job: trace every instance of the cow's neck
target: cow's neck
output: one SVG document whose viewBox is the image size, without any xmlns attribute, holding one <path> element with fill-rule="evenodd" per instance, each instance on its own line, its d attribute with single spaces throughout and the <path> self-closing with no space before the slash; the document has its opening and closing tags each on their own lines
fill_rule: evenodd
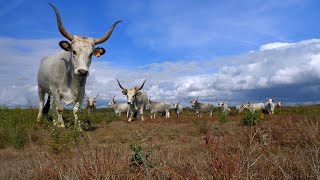
<svg viewBox="0 0 320 180">
<path fill-rule="evenodd" d="M 69 88 L 71 89 L 72 93 L 76 98 L 76 99 L 81 100 L 83 98 L 84 92 L 86 81 L 87 76 L 80 77 L 74 73 L 74 69 L 71 62 L 67 72 L 69 75 L 69 79 L 67 79 L 67 83 Z"/>
</svg>

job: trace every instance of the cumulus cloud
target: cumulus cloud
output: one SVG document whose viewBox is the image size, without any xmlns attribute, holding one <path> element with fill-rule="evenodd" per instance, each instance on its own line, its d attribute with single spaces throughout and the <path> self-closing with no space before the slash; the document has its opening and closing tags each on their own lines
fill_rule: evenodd
<svg viewBox="0 0 320 180">
<path fill-rule="evenodd" d="M 282 48 L 287 47 L 294 44 L 295 43 L 289 43 L 279 42 L 275 42 L 273 43 L 269 43 L 261 46 L 260 49 L 261 50 L 269 50 Z"/>
<path fill-rule="evenodd" d="M 194 98 L 200 97 L 200 101 L 208 101 L 215 102 L 221 100 L 226 100 L 231 104 L 249 101 L 264 101 L 265 97 L 275 97 L 280 100 L 293 103 L 312 101 L 317 102 L 320 88 L 320 40 L 313 39 L 280 46 L 265 46 L 268 50 L 263 49 L 251 53 L 234 56 L 221 59 L 200 61 L 196 60 L 188 61 L 182 60 L 174 62 L 167 62 L 147 64 L 143 66 L 129 67 L 120 67 L 109 62 L 94 60 L 91 66 L 86 88 L 87 96 L 96 96 L 99 92 L 99 107 L 106 107 L 108 100 L 115 95 L 117 100 L 122 101 L 126 100 L 115 79 L 119 79 L 124 87 L 131 87 L 140 86 L 145 79 L 147 79 L 144 89 L 153 100 L 162 101 L 180 101 L 187 106 L 189 97 Z M 36 75 L 42 55 L 52 54 L 58 50 L 58 40 L 53 39 L 35 40 L 23 40 L 0 38 L 0 52 L 3 56 L 0 62 L 0 104 L 5 104 L 11 106 L 26 105 L 29 99 L 37 101 Z"/>
</svg>

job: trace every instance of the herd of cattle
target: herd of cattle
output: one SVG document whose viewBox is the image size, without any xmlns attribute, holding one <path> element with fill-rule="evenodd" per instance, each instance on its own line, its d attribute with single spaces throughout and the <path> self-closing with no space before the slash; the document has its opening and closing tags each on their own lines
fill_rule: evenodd
<svg viewBox="0 0 320 180">
<path fill-rule="evenodd" d="M 119 116 L 121 116 L 121 113 L 125 112 L 129 121 L 131 121 L 133 117 L 139 115 L 142 121 L 144 120 L 143 113 L 145 109 L 150 109 L 151 119 L 155 119 L 157 113 L 159 113 L 167 118 L 170 118 L 170 109 L 172 104 L 175 113 L 178 118 L 183 111 L 183 108 L 180 102 L 174 103 L 164 102 L 160 102 L 152 101 L 151 97 L 147 98 L 147 94 L 142 89 L 145 83 L 145 80 L 139 88 L 135 87 L 133 88 L 124 88 L 117 79 L 119 87 L 122 89 L 122 93 L 127 96 L 127 102 L 125 103 L 118 104 L 114 97 L 109 101 L 108 106 L 114 109 L 114 112 Z M 259 110 L 269 114 L 274 114 L 275 107 L 282 108 L 282 102 L 278 102 L 274 103 L 274 98 L 266 98 L 267 101 L 264 103 L 251 103 L 241 104 L 236 106 L 236 110 L 239 114 L 244 110 L 248 110 L 252 112 Z M 202 103 L 198 101 L 199 96 L 196 100 L 190 100 L 191 106 L 196 113 L 197 117 L 202 117 L 202 113 L 209 112 L 211 118 L 213 115 L 214 107 L 214 103 Z M 92 112 L 95 110 L 96 106 L 95 102 L 98 95 L 94 98 L 87 97 L 86 100 L 87 104 L 86 108 L 88 112 Z M 227 115 L 231 110 L 225 101 L 217 102 L 217 105 L 220 109 L 223 114 Z"/>
<path fill-rule="evenodd" d="M 89 68 L 91 64 L 92 56 L 100 57 L 106 52 L 104 48 L 95 46 L 108 40 L 117 24 L 122 21 L 116 21 L 105 35 L 98 39 L 94 39 L 90 37 L 77 36 L 68 32 L 64 27 L 58 11 L 51 3 L 50 5 L 55 13 L 58 28 L 60 32 L 68 41 L 60 41 L 59 45 L 63 51 L 47 57 L 43 58 L 40 65 L 38 73 L 39 112 L 37 118 L 37 122 L 41 122 L 50 108 L 50 100 L 52 95 L 58 119 L 54 121 L 56 126 L 65 127 L 62 116 L 63 110 L 62 98 L 67 105 L 74 104 L 73 112 L 75 120 L 75 127 L 81 130 L 80 122 L 78 117 L 78 113 L 85 95 L 85 87 L 87 78 L 89 74 Z M 122 93 L 127 96 L 127 104 L 117 104 L 114 98 L 110 101 L 109 105 L 114 108 L 116 113 L 120 115 L 123 112 L 127 112 L 128 120 L 130 122 L 135 115 L 140 115 L 141 120 L 144 120 L 143 112 L 146 107 L 149 107 L 151 111 L 151 118 L 155 118 L 157 112 L 164 112 L 166 117 L 170 117 L 169 109 L 171 103 L 154 102 L 147 98 L 147 94 L 142 89 L 145 82 L 138 88 L 124 88 L 118 80 L 118 86 L 122 89 Z M 274 113 L 274 105 L 271 99 L 265 104 L 244 104 L 236 108 L 240 110 L 247 109 L 254 111 L 260 109 L 264 109 L 270 113 Z M 210 116 L 213 116 L 213 104 L 207 104 L 201 103 L 196 100 L 189 100 L 196 112 L 198 117 L 201 117 L 203 112 L 210 112 Z M 93 108 L 98 96 L 94 98 L 87 98 L 88 108 Z M 228 113 L 230 110 L 225 102 L 220 102 L 219 105 L 224 113 Z M 178 117 L 183 110 L 182 106 L 178 103 L 173 105 Z M 45 105 L 44 100 L 46 94 L 48 94 L 48 99 Z"/>
</svg>

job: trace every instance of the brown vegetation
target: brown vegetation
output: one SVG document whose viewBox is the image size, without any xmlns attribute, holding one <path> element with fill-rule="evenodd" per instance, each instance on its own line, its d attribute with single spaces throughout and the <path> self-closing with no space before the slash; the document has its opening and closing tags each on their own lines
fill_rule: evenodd
<svg viewBox="0 0 320 180">
<path fill-rule="evenodd" d="M 320 116 L 318 112 L 318 107 L 307 107 L 310 109 L 302 111 L 288 108 L 274 115 L 265 115 L 264 119 L 256 126 L 243 126 L 240 122 L 245 114 L 238 115 L 234 113 L 227 117 L 227 123 L 221 123 L 217 114 L 212 119 L 207 116 L 198 120 L 192 112 L 187 112 L 181 117 L 173 117 L 169 119 L 159 118 L 152 120 L 148 118 L 145 122 L 136 121 L 129 123 L 123 118 L 111 121 L 103 118 L 115 118 L 106 111 L 97 112 L 96 118 L 102 119 L 92 124 L 92 128 L 82 133 L 75 132 L 71 129 L 57 129 L 49 125 L 33 126 L 26 130 L 27 138 L 27 143 L 21 150 L 8 145 L 0 148 L 0 179 L 146 179 L 280 179 L 320 179 L 320 173 Z M 131 150 L 129 145 L 141 146 L 141 150 Z"/>
</svg>

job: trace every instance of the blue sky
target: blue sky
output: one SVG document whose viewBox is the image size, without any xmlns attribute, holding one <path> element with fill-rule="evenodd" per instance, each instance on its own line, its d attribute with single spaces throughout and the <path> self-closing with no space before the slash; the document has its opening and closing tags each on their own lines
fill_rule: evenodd
<svg viewBox="0 0 320 180">
<path fill-rule="evenodd" d="M 314 81 L 310 82 L 306 80 L 296 81 L 287 78 L 286 82 L 279 80 L 280 73 L 297 73 L 294 69 L 298 62 L 309 64 L 308 70 L 313 69 L 317 70 L 318 62 L 312 58 L 318 58 L 319 49 L 317 40 L 320 36 L 320 2 L 315 0 L 259 0 L 193 1 L 189 0 L 135 1 L 126 0 L 108 1 L 104 0 L 96 1 L 51 1 L 58 9 L 65 27 L 72 34 L 97 38 L 105 34 L 114 21 L 123 20 L 116 28 L 110 39 L 105 43 L 100 45 L 107 50 L 106 55 L 94 60 L 87 93 L 93 96 L 97 93 L 101 93 L 104 101 L 116 93 L 120 99 L 125 100 L 114 81 L 115 78 L 120 78 L 131 87 L 138 84 L 147 77 L 149 83 L 146 87 L 146 91 L 156 99 L 165 96 L 174 101 L 191 97 L 202 96 L 203 101 L 213 101 L 225 98 L 234 104 L 255 97 L 254 102 L 268 95 L 281 98 L 291 102 L 319 101 L 315 96 L 319 92 L 317 88 L 318 76 L 309 75 Z M 60 50 L 58 42 L 64 39 L 57 30 L 56 21 L 52 8 L 44 1 L 11 0 L 1 3 L 0 12 L 0 50 L 3 56 L 0 60 L 1 70 L 0 75 L 2 92 L 0 92 L 0 104 L 18 105 L 25 103 L 27 98 L 37 101 L 36 92 L 36 79 L 24 76 L 35 76 L 40 60 L 42 56 L 52 54 Z M 237 90 L 228 86 L 220 87 L 224 78 L 229 75 L 229 82 L 237 79 L 241 82 L 251 82 L 250 78 L 256 78 L 253 89 L 244 83 Z M 245 77 L 230 73 L 230 68 L 241 74 L 247 74 L 246 68 L 251 67 L 256 61 L 263 64 L 261 71 L 268 71 L 267 74 L 253 71 Z M 20 101 L 14 103 L 1 97 L 21 95 L 21 91 L 30 88 L 30 92 L 25 93 L 25 97 L 19 97 Z M 300 87 L 302 93 L 293 93 L 295 97 L 291 97 L 281 91 L 290 89 L 289 86 Z M 268 68 L 271 62 L 285 61 L 281 65 Z M 313 93 L 310 98 L 302 98 L 310 94 L 311 88 Z M 18 69 L 18 75 L 13 73 L 14 69 Z M 95 90 L 94 86 L 98 86 L 102 89 Z M 292 62 L 294 57 L 302 57 Z M 306 54 L 293 54 L 300 51 Z M 266 60 L 261 63 L 261 57 Z M 12 91 L 12 87 L 19 90 Z"/>
</svg>

